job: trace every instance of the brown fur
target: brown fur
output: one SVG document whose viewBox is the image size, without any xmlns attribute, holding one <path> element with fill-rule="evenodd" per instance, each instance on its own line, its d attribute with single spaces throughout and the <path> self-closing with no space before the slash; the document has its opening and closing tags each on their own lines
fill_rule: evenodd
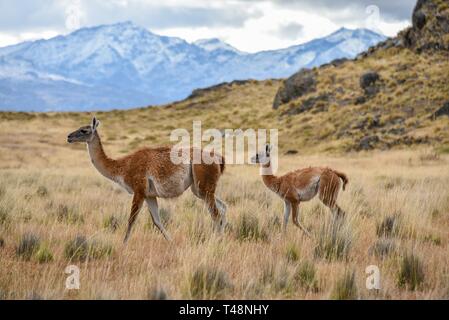
<svg viewBox="0 0 449 320">
<path fill-rule="evenodd" d="M 172 162 L 170 157 L 171 147 L 166 147 L 141 149 L 131 154 L 115 160 L 108 157 L 104 152 L 99 134 L 96 129 L 95 118 L 91 133 L 80 133 L 84 130 L 88 130 L 88 127 L 84 127 L 69 135 L 68 142 L 87 142 L 90 156 L 93 164 L 101 174 L 119 184 L 132 194 L 133 198 L 125 241 L 126 242 L 130 234 L 133 225 L 139 213 L 144 201 L 147 201 L 153 221 L 168 240 L 168 235 L 160 222 L 157 204 L 157 198 L 174 198 L 179 196 L 190 186 L 195 195 L 205 201 L 214 221 L 222 227 L 225 222 L 225 214 L 226 206 L 220 199 L 216 198 L 215 193 L 218 181 L 224 170 L 224 158 L 217 154 L 211 154 L 216 161 L 211 164 L 192 164 L 194 148 L 190 148 L 190 164 L 176 164 Z"/>
<path fill-rule="evenodd" d="M 267 174 L 262 176 L 264 184 L 284 200 L 285 204 L 284 229 L 286 229 L 289 214 L 292 213 L 292 220 L 295 225 L 300 228 L 309 235 L 308 231 L 299 223 L 299 206 L 301 202 L 308 201 L 318 195 L 323 204 L 330 208 L 334 215 L 341 216 L 345 214 L 336 203 L 340 188 L 343 187 L 343 191 L 348 182 L 348 178 L 345 174 L 329 168 L 314 167 L 301 169 L 290 172 L 282 176 L 277 177 L 272 174 Z M 269 161 L 261 166 L 270 171 L 271 165 Z"/>
</svg>

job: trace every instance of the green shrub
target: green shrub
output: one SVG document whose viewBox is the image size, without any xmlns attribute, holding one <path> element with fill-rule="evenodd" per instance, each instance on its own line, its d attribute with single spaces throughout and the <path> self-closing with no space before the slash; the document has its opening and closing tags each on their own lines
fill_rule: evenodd
<svg viewBox="0 0 449 320">
<path fill-rule="evenodd" d="M 46 247 L 45 246 L 41 246 L 37 252 L 36 254 L 36 258 L 39 263 L 45 263 L 53 261 L 53 255 L 50 250 Z"/>
</svg>

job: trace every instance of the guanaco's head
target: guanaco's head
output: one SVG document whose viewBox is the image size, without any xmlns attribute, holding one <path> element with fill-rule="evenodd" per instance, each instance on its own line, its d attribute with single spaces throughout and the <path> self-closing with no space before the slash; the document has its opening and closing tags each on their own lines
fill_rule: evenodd
<svg viewBox="0 0 449 320">
<path fill-rule="evenodd" d="M 268 164 L 266 163 L 270 162 L 270 155 L 272 147 L 268 144 L 267 143 L 264 149 L 264 150 L 256 154 L 256 155 L 251 158 L 251 162 L 253 163 Z"/>
<path fill-rule="evenodd" d="M 67 139 L 68 143 L 85 142 L 91 142 L 100 123 L 95 117 L 94 117 L 91 124 L 87 126 L 84 126 L 75 131 L 68 135 Z"/>
</svg>

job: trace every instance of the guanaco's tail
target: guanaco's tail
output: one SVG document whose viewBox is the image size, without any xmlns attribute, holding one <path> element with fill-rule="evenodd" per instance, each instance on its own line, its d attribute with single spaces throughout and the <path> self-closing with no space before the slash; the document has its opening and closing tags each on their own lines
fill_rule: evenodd
<svg viewBox="0 0 449 320">
<path fill-rule="evenodd" d="M 335 170 L 332 170 L 338 177 L 342 179 L 343 183 L 342 189 L 345 190 L 346 185 L 349 181 L 346 175 L 346 174 L 343 173 Z"/>
</svg>

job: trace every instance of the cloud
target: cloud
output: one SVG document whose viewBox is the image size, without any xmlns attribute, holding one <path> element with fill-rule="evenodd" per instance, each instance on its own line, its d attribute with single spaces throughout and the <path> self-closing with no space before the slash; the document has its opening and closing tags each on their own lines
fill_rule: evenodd
<svg viewBox="0 0 449 320">
<path fill-rule="evenodd" d="M 184 38 L 190 41 L 207 37 L 218 37 L 229 42 L 238 49 L 252 52 L 285 47 L 326 35 L 343 26 L 350 28 L 367 27 L 391 36 L 409 24 L 412 10 L 416 0 L 351 0 L 196 0 L 57 0 L 28 0 L 16 1 L 0 0 L 0 46 L 56 34 L 66 34 L 80 27 L 110 24 L 129 20 L 156 33 Z M 374 3 L 379 9 L 379 14 L 375 11 L 366 12 L 366 8 Z"/>
<path fill-rule="evenodd" d="M 273 33 L 276 35 L 285 39 L 292 40 L 297 40 L 302 35 L 304 28 L 302 24 L 294 22 L 288 22 L 290 23 L 280 25 Z"/>
</svg>

